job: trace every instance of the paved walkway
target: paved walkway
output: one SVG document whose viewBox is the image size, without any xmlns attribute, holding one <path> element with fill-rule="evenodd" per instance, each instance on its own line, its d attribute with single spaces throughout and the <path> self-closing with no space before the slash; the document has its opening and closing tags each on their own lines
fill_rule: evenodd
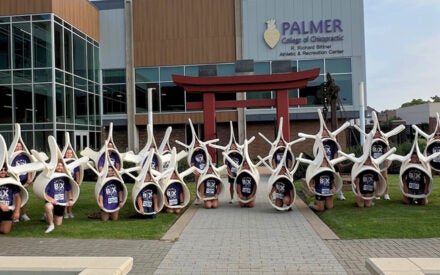
<svg viewBox="0 0 440 275">
<path fill-rule="evenodd" d="M 256 207 L 252 209 L 240 209 L 236 202 L 232 205 L 228 203 L 226 192 L 224 192 L 219 209 L 211 210 L 204 209 L 200 206 L 192 206 L 163 238 L 168 240 L 97 240 L 14 238 L 2 236 L 0 240 L 0 256 L 129 256 L 134 258 L 133 268 L 130 274 L 302 274 L 369 274 L 365 266 L 365 259 L 372 257 L 440 257 L 440 239 L 395 239 L 340 240 L 298 199 L 292 212 L 278 212 L 272 208 L 266 198 L 267 190 L 265 184 L 268 176 L 262 176 L 262 183 L 259 187 Z"/>
</svg>

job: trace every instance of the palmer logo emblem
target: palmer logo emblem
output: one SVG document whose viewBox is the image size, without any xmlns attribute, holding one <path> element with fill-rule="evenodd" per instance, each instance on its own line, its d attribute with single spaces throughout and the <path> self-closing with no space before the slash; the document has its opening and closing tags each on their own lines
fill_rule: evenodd
<svg viewBox="0 0 440 275">
<path fill-rule="evenodd" d="M 267 28 L 265 31 L 263 36 L 266 43 L 270 48 L 274 48 L 276 46 L 280 39 L 280 33 L 276 27 L 276 24 L 275 19 L 269 19 L 267 22 L 266 20 Z"/>
</svg>

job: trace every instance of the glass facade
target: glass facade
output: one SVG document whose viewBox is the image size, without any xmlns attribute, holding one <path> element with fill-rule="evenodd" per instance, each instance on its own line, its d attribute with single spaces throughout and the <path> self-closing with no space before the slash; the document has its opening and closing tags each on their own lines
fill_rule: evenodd
<svg viewBox="0 0 440 275">
<path fill-rule="evenodd" d="M 181 112 L 186 111 L 186 102 L 202 101 L 201 95 L 187 93 L 180 87 L 176 87 L 171 78 L 171 74 L 176 74 L 190 76 L 199 76 L 199 66 L 195 65 L 188 66 L 175 66 L 140 68 L 135 69 L 136 95 L 136 113 L 146 113 L 148 104 L 147 88 L 154 88 L 152 97 L 153 103 L 153 111 L 161 113 L 170 112 Z M 330 73 L 335 80 L 336 84 L 340 86 L 339 99 L 343 105 L 353 105 L 352 90 L 352 79 L 351 58 L 339 58 L 337 59 L 297 60 L 291 60 L 291 71 L 293 72 L 306 70 L 316 68 L 320 68 L 320 76 L 313 81 L 309 82 L 308 86 L 320 86 L 325 80 L 325 74 Z M 307 97 L 309 103 L 305 106 L 320 106 L 322 103 L 319 94 L 301 91 L 296 90 L 289 91 L 290 97 Z M 272 74 L 272 61 L 254 62 L 254 74 Z M 231 76 L 235 75 L 235 64 L 228 63 L 226 64 L 217 64 L 217 76 Z M 272 91 L 262 91 L 258 92 L 247 93 L 247 99 L 268 99 L 275 98 L 276 94 Z M 218 100 L 235 100 L 235 94 L 226 95 L 216 95 Z M 113 79 L 104 77 L 104 87 L 111 86 Z M 109 109 L 104 109 L 104 114 L 116 113 Z M 103 71 L 103 76 L 111 73 Z M 117 101 L 114 95 L 110 100 Z M 301 106 L 291 106 L 291 108 L 297 108 Z"/>
<path fill-rule="evenodd" d="M 99 59 L 99 44 L 92 39 L 53 14 L 38 14 L 23 16 L 8 16 L 0 17 L 0 101 L 0 132 L 9 144 L 13 137 L 13 125 L 18 122 L 21 126 L 23 139 L 28 147 L 42 151 L 48 151 L 47 137 L 51 134 L 55 136 L 60 144 L 64 144 L 64 132 L 68 131 L 71 135 L 71 140 L 78 151 L 87 146 L 98 149 L 101 132 L 101 127 Z M 79 144 L 74 143 L 78 138 L 86 141 Z"/>
</svg>

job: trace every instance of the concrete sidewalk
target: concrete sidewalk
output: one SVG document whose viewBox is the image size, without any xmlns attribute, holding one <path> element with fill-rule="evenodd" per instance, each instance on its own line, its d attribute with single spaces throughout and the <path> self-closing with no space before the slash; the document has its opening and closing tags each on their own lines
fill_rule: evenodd
<svg viewBox="0 0 440 275">
<path fill-rule="evenodd" d="M 216 209 L 205 209 L 200 205 L 192 218 L 157 269 L 155 274 L 316 274 L 346 274 L 344 269 L 306 218 L 308 215 L 312 222 L 319 222 L 318 229 L 328 239 L 338 239 L 319 219 L 312 220 L 317 217 L 299 199 L 293 211 L 285 212 L 280 212 L 271 207 L 267 198 L 269 192 L 267 184 L 268 175 L 262 177 L 257 194 L 257 204 L 255 208 L 240 208 L 237 202 L 229 205 L 227 191 L 222 194 L 220 207 Z"/>
</svg>

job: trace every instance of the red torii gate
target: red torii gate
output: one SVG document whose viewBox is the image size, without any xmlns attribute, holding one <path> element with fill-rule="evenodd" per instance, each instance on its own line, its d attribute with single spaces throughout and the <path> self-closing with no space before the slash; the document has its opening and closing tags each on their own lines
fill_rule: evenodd
<svg viewBox="0 0 440 275">
<path fill-rule="evenodd" d="M 188 93 L 201 93 L 203 96 L 203 102 L 187 102 L 186 106 L 188 110 L 203 109 L 204 117 L 204 126 L 205 140 L 215 139 L 216 130 L 215 117 L 216 109 L 227 108 L 262 107 L 276 107 L 277 124 L 278 126 L 281 117 L 283 117 L 283 128 L 284 138 L 290 142 L 290 133 L 289 110 L 289 105 L 303 105 L 307 104 L 307 98 L 289 98 L 288 94 L 288 90 L 306 87 L 309 81 L 313 80 L 319 76 L 320 68 L 308 70 L 297 72 L 266 75 L 248 75 L 226 76 L 195 77 L 179 75 L 172 75 L 173 81 L 178 85 L 183 87 Z M 271 91 L 276 90 L 276 99 L 235 100 L 215 101 L 215 93 L 229 93 L 246 92 Z"/>
</svg>

